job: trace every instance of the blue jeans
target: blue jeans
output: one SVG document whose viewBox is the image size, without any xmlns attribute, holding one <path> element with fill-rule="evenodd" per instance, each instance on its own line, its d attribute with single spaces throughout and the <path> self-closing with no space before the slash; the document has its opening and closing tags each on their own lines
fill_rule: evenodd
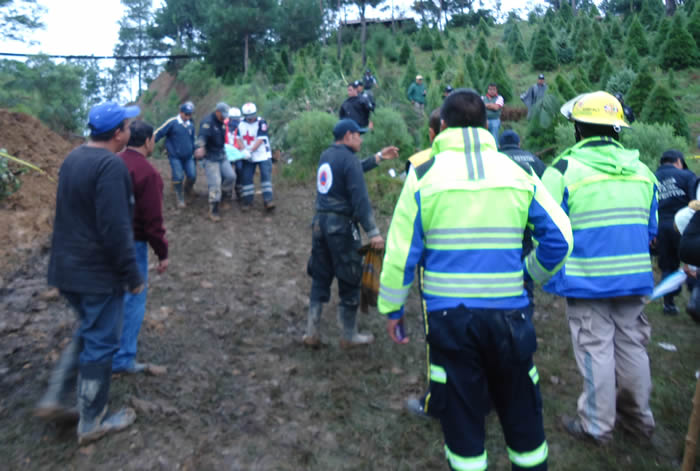
<svg viewBox="0 0 700 471">
<path fill-rule="evenodd" d="M 196 181 L 197 172 L 194 159 L 192 157 L 184 159 L 169 156 L 169 160 L 172 172 L 172 180 L 175 184 L 183 182 L 185 174 L 192 182 Z"/>
<path fill-rule="evenodd" d="M 142 241 L 134 241 L 134 248 L 137 264 L 144 283 L 144 288 L 139 294 L 135 295 L 127 292 L 124 297 L 124 307 L 123 326 L 121 330 L 121 338 L 118 352 L 114 356 L 112 362 L 112 370 L 115 372 L 126 370 L 132 366 L 137 352 L 137 346 L 138 336 L 143 320 L 145 313 L 147 294 L 148 264 L 148 246 L 146 242 Z"/>
<path fill-rule="evenodd" d="M 214 161 L 205 159 L 205 170 L 207 179 L 208 191 L 208 201 L 212 203 L 221 201 L 222 191 L 230 193 L 232 191 L 236 176 L 230 162 L 226 159 L 218 161 Z"/>
<path fill-rule="evenodd" d="M 493 136 L 496 141 L 497 145 L 498 143 L 499 133 L 500 123 L 500 119 L 489 119 L 487 120 L 488 124 L 488 130 Z"/>
<path fill-rule="evenodd" d="M 111 362 L 113 356 L 119 348 L 119 336 L 122 325 L 124 302 L 124 292 L 116 292 L 108 294 L 91 294 L 62 291 L 63 295 L 75 310 L 81 323 L 74 336 L 74 340 L 77 341 L 79 354 L 78 361 L 80 365 Z"/>
<path fill-rule="evenodd" d="M 254 178 L 256 165 L 259 165 L 261 177 L 261 186 L 264 202 L 270 202 L 273 198 L 273 191 L 271 179 L 272 167 L 272 159 L 268 159 L 260 162 L 244 161 L 243 165 L 242 190 L 243 204 L 247 205 L 251 205 L 253 201 L 255 192 Z"/>
</svg>

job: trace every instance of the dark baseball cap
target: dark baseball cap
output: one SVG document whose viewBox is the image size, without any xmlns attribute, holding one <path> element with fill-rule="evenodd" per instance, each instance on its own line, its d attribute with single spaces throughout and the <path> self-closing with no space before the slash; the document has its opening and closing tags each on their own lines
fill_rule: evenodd
<svg viewBox="0 0 700 471">
<path fill-rule="evenodd" d="M 661 163 L 668 162 L 674 162 L 679 159 L 681 160 L 684 169 L 689 169 L 685 161 L 683 153 L 681 151 L 674 149 L 670 149 L 665 151 L 664 151 L 661 157 Z"/>
<path fill-rule="evenodd" d="M 359 80 L 356 80 L 352 82 L 348 85 L 355 87 L 353 88 L 356 88 L 363 85 Z"/>
<path fill-rule="evenodd" d="M 539 74 L 538 79 L 545 79 L 545 78 L 544 74 Z"/>
<path fill-rule="evenodd" d="M 118 127 L 120 123 L 126 119 L 137 117 L 140 113 L 140 108 L 137 106 L 130 106 L 124 107 L 115 102 L 105 102 L 94 106 L 89 110 L 88 123 L 91 130 L 91 134 L 95 135 L 105 133 Z"/>
<path fill-rule="evenodd" d="M 515 131 L 511 130 L 505 130 L 501 135 L 499 139 L 499 147 L 510 145 L 519 145 L 520 141 L 520 137 Z"/>
<path fill-rule="evenodd" d="M 186 114 L 190 115 L 194 112 L 194 107 L 192 103 L 188 102 L 185 103 L 180 106 L 180 111 Z"/>
<path fill-rule="evenodd" d="M 361 134 L 367 133 L 367 128 L 361 128 L 354 120 L 350 119 L 342 119 L 334 126 L 333 133 L 335 139 L 338 140 L 342 139 L 348 131 L 353 132 L 357 132 Z"/>
</svg>

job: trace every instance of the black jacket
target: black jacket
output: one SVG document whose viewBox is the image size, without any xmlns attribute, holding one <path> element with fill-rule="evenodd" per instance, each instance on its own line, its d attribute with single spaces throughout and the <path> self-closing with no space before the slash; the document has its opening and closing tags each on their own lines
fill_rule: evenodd
<svg viewBox="0 0 700 471">
<path fill-rule="evenodd" d="M 347 118 L 352 119 L 361 127 L 367 127 L 369 124 L 369 118 L 372 107 L 368 100 L 365 97 L 361 96 L 350 97 L 343 102 L 340 109 L 339 116 L 341 120 Z"/>
<path fill-rule="evenodd" d="M 360 162 L 349 147 L 339 144 L 334 144 L 321 154 L 317 175 L 317 194 L 315 206 L 317 212 L 330 212 L 344 215 L 361 224 L 369 238 L 379 234 L 379 229 L 377 228 L 364 179 L 363 172 L 376 167 L 374 157 L 370 157 Z"/>
<path fill-rule="evenodd" d="M 520 148 L 516 145 L 505 145 L 500 148 L 499 151 L 507 155 L 516 163 L 529 173 L 531 168 L 539 178 L 541 178 L 546 168 L 545 164 L 535 155 L 527 151 Z"/>
<path fill-rule="evenodd" d="M 48 283 L 62 290 L 80 293 L 109 294 L 135 288 L 142 283 L 134 253 L 132 221 L 134 202 L 131 179 L 127 167 L 119 157 L 105 149 L 83 145 L 75 149 L 67 156 L 60 169 L 56 203 L 56 210 L 48 275 Z"/>
<path fill-rule="evenodd" d="M 200 125 L 199 135 L 197 139 L 197 146 L 204 146 L 206 151 L 206 159 L 213 161 L 223 161 L 226 157 L 224 147 L 226 135 L 226 128 L 224 122 L 218 120 L 214 111 L 203 119 Z"/>
<path fill-rule="evenodd" d="M 689 222 L 680 240 L 680 258 L 683 262 L 700 267 L 700 211 L 695 213 Z"/>
<path fill-rule="evenodd" d="M 656 174 L 658 182 L 658 211 L 660 223 L 672 223 L 674 217 L 677 211 L 688 205 L 689 201 L 695 198 L 696 178 L 692 171 L 679 169 L 671 164 L 663 164 L 657 169 Z"/>
</svg>

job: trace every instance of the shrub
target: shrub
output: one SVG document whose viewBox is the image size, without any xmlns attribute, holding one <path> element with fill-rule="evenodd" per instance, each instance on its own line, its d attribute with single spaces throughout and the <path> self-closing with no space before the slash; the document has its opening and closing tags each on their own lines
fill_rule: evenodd
<svg viewBox="0 0 700 471">
<path fill-rule="evenodd" d="M 671 95 L 669 90 L 663 84 L 658 84 L 651 93 L 645 102 L 644 109 L 640 117 L 641 121 L 648 123 L 670 124 L 674 129 L 677 135 L 689 138 L 689 128 L 683 112 Z"/>
<path fill-rule="evenodd" d="M 288 69 L 285 65 L 283 60 L 280 56 L 275 62 L 270 75 L 270 79 L 272 84 L 285 84 L 289 79 Z"/>
<path fill-rule="evenodd" d="M 700 2 L 695 7 L 692 14 L 689 19 L 687 28 L 689 33 L 693 36 L 697 47 L 700 47 Z"/>
<path fill-rule="evenodd" d="M 16 176 L 14 172 L 8 167 L 8 160 L 4 157 L 0 156 L 0 201 L 11 195 L 19 189 L 21 185 L 21 181 Z M 6 149 L 0 149 L 0 152 L 6 152 Z"/>
<path fill-rule="evenodd" d="M 637 52 L 636 48 L 632 48 L 627 51 L 626 63 L 629 68 L 635 71 L 638 71 L 640 66 L 640 58 Z"/>
<path fill-rule="evenodd" d="M 404 40 L 399 56 L 399 60 L 398 61 L 400 65 L 405 65 L 408 61 L 411 54 L 411 51 L 407 40 Z"/>
<path fill-rule="evenodd" d="M 520 39 L 518 39 L 512 51 L 512 57 L 514 63 L 522 63 L 527 62 L 529 58 L 524 45 Z"/>
<path fill-rule="evenodd" d="M 555 153 L 557 156 L 576 143 L 574 126 L 572 122 L 562 122 L 556 125 L 555 130 Z"/>
<path fill-rule="evenodd" d="M 574 71 L 574 77 L 571 84 L 577 94 L 586 93 L 592 91 L 592 86 L 588 80 L 587 75 L 581 66 L 578 66 Z"/>
<path fill-rule="evenodd" d="M 490 36 L 490 31 L 489 26 L 486 22 L 483 17 L 479 20 L 478 28 L 479 32 L 483 34 L 486 38 Z"/>
<path fill-rule="evenodd" d="M 437 77 L 441 77 L 444 72 L 446 68 L 446 66 L 444 58 L 440 54 L 434 64 L 434 69 L 436 76 Z"/>
<path fill-rule="evenodd" d="M 321 153 L 331 144 L 333 140 L 332 131 L 337 121 L 336 117 L 330 114 L 319 111 L 302 112 L 298 117 L 290 122 L 285 144 L 294 158 L 294 163 L 300 167 L 307 169 L 313 170 L 317 164 Z"/>
<path fill-rule="evenodd" d="M 217 88 L 217 79 L 214 78 L 215 76 L 213 68 L 203 62 L 197 61 L 191 61 L 184 66 L 178 73 L 178 78 L 182 80 L 188 88 L 192 96 L 197 97 L 203 97 L 210 89 Z"/>
<path fill-rule="evenodd" d="M 555 79 L 555 83 L 558 91 L 562 98 L 567 101 L 575 97 L 577 94 L 576 92 L 568 80 L 562 75 L 558 74 Z"/>
<path fill-rule="evenodd" d="M 389 145 L 395 145 L 400 149 L 401 155 L 404 159 L 413 154 L 415 150 L 413 137 L 411 136 L 404 120 L 399 112 L 390 108 L 382 107 L 376 110 L 372 117 L 374 129 L 363 136 L 362 155 L 368 155 L 376 152 Z"/>
<path fill-rule="evenodd" d="M 629 149 L 637 149 L 640 153 L 640 159 L 653 170 L 658 164 L 658 160 L 664 151 L 670 149 L 681 149 L 686 148 L 687 144 L 684 138 L 674 135 L 674 130 L 669 124 L 649 124 L 639 121 L 635 121 L 630 128 L 626 128 L 622 130 L 621 137 L 622 144 Z"/>
<path fill-rule="evenodd" d="M 654 39 L 654 43 L 657 47 L 655 49 L 654 54 L 657 56 L 661 54 L 662 48 L 658 46 L 663 46 L 666 41 L 668 37 L 668 34 L 671 28 L 671 21 L 668 17 L 664 17 L 660 22 Z"/>
<path fill-rule="evenodd" d="M 550 38 L 545 29 L 540 28 L 536 34 L 536 38 L 531 56 L 531 62 L 534 70 L 541 71 L 546 71 L 555 70 L 557 66 L 556 55 L 551 42 Z"/>
<path fill-rule="evenodd" d="M 619 93 L 623 96 L 626 96 L 632 84 L 636 77 L 636 73 L 629 68 L 622 68 L 608 79 L 607 83 L 605 86 L 605 90 L 612 94 Z"/>
<path fill-rule="evenodd" d="M 632 21 L 628 30 L 626 43 L 628 48 L 636 48 L 640 56 L 646 56 L 649 52 L 649 46 L 641 24 L 636 16 L 635 16 Z"/>
<path fill-rule="evenodd" d="M 492 82 L 497 84 L 498 88 L 498 93 L 503 97 L 506 102 L 510 102 L 514 97 L 513 87 L 510 79 L 504 67 L 500 57 L 500 47 L 494 47 L 491 51 L 491 55 L 489 59 L 489 63 L 483 79 L 482 85 L 485 86 Z"/>
<path fill-rule="evenodd" d="M 697 49 L 695 41 L 689 32 L 685 28 L 681 15 L 675 15 L 666 42 L 662 45 L 661 65 L 665 68 L 672 68 L 676 70 L 684 69 L 692 66 L 696 63 L 697 57 Z"/>
<path fill-rule="evenodd" d="M 444 49 L 444 47 L 440 33 L 438 29 L 434 29 L 433 45 L 433 49 L 436 50 L 440 50 Z"/>
<path fill-rule="evenodd" d="M 600 81 L 603 71 L 606 65 L 610 65 L 606 55 L 602 49 L 599 49 L 597 54 L 594 57 L 588 68 L 588 79 L 590 83 L 596 83 Z"/>
<path fill-rule="evenodd" d="M 418 75 L 414 59 L 411 55 L 405 70 L 404 76 L 402 81 L 403 89 L 403 93 L 404 97 L 408 88 L 415 80 L 416 75 Z"/>
<path fill-rule="evenodd" d="M 420 49 L 424 51 L 428 51 L 433 49 L 433 38 L 428 29 L 424 24 L 420 30 L 418 34 L 417 43 Z"/>
<path fill-rule="evenodd" d="M 290 82 L 287 87 L 286 92 L 287 97 L 291 100 L 299 99 L 299 98 L 303 97 L 306 91 L 307 79 L 304 75 L 300 74 L 295 74 Z"/>
<path fill-rule="evenodd" d="M 532 152 L 543 153 L 550 156 L 554 153 L 556 143 L 555 134 L 555 129 L 557 125 L 563 118 L 559 111 L 561 104 L 555 95 L 548 93 L 532 107 L 528 119 L 527 135 L 524 142 L 524 147 Z"/>
</svg>

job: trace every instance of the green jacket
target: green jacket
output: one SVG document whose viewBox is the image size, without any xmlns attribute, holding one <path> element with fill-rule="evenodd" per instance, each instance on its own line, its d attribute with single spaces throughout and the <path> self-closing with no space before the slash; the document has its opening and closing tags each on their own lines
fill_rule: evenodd
<svg viewBox="0 0 700 471">
<path fill-rule="evenodd" d="M 425 104 L 425 94 L 426 90 L 425 86 L 421 83 L 421 85 L 415 82 L 410 85 L 407 94 L 407 96 L 410 101 L 422 104 Z"/>
</svg>

